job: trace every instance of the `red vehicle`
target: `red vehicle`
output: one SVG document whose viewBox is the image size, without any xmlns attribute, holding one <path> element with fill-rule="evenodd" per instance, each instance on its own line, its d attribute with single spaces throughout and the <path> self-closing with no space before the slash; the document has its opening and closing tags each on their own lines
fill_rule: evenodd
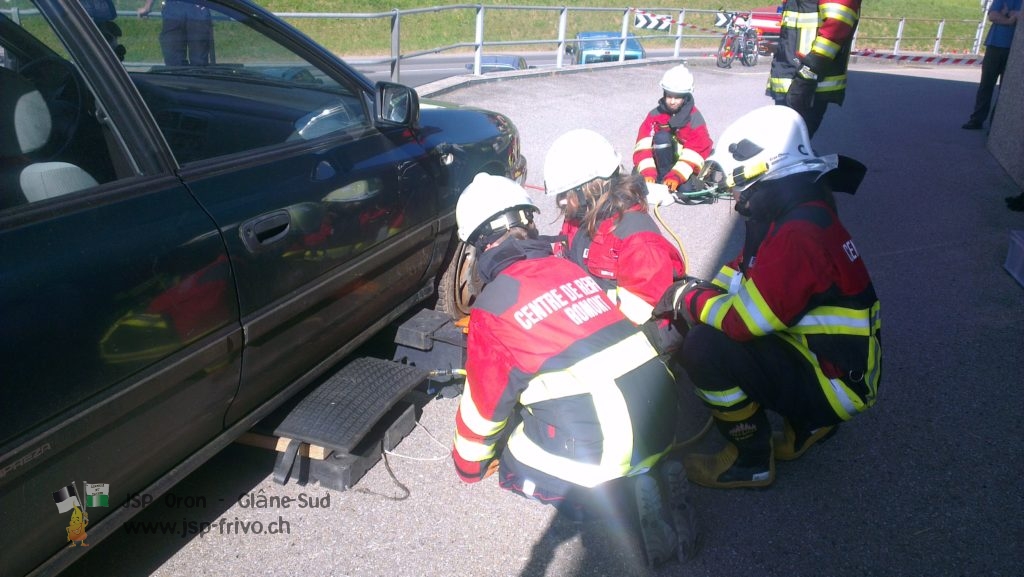
<svg viewBox="0 0 1024 577">
<path fill-rule="evenodd" d="M 755 8 L 750 11 L 750 17 L 748 20 L 748 25 L 757 30 L 759 37 L 759 51 L 764 55 L 770 55 L 774 53 L 774 48 L 778 40 L 780 31 L 782 5 L 769 5 L 763 7 Z"/>
</svg>

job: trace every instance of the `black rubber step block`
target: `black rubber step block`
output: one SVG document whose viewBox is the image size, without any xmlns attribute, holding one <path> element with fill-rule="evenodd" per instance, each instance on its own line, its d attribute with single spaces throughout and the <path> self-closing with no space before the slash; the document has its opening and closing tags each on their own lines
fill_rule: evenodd
<svg viewBox="0 0 1024 577">
<path fill-rule="evenodd" d="M 388 360 L 367 357 L 355 359 L 301 400 L 274 431 L 274 435 L 328 448 L 349 454 L 377 422 L 408 393 L 427 379 L 426 370 Z"/>
</svg>

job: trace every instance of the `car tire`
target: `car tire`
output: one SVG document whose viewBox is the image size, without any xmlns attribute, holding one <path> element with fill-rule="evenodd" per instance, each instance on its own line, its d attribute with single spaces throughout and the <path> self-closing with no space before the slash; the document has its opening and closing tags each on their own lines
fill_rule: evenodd
<svg viewBox="0 0 1024 577">
<path fill-rule="evenodd" d="M 469 315 L 470 310 L 477 294 L 479 294 L 482 284 L 477 274 L 476 268 L 475 249 L 463 242 L 459 241 L 437 286 L 437 301 L 435 305 L 435 309 L 448 314 L 453 321 L 457 321 Z"/>
</svg>

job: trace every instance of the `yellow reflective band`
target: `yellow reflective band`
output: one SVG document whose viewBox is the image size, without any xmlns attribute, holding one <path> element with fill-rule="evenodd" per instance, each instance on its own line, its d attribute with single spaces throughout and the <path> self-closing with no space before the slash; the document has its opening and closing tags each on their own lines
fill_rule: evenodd
<svg viewBox="0 0 1024 577">
<path fill-rule="evenodd" d="M 838 20 L 851 27 L 857 23 L 859 16 L 857 12 L 849 7 L 838 3 L 827 3 L 819 7 L 819 13 L 821 17 Z"/>
<path fill-rule="evenodd" d="M 680 174 L 684 180 L 688 179 L 694 172 L 694 168 L 688 163 L 681 158 L 673 165 L 672 170 Z"/>
<path fill-rule="evenodd" d="M 456 434 L 454 442 L 455 449 L 459 456 L 468 461 L 478 462 L 490 459 L 495 455 L 494 445 L 485 444 L 471 441 Z"/>
<path fill-rule="evenodd" d="M 520 424 L 508 440 L 507 448 L 521 463 L 577 485 L 585 487 L 593 487 L 610 480 L 628 475 L 634 471 L 652 466 L 657 461 L 661 454 L 651 456 L 634 467 L 630 465 L 631 447 L 624 453 L 612 458 L 613 453 L 607 445 L 608 437 L 605 437 L 605 444 L 602 462 L 598 464 L 583 463 L 549 453 L 529 439 L 522 430 L 524 425 Z"/>
<path fill-rule="evenodd" d="M 746 401 L 748 398 L 745 392 L 740 387 L 734 387 L 723 391 L 709 391 L 698 388 L 695 389 L 697 396 L 707 403 L 716 407 L 727 408 L 731 407 Z"/>
<path fill-rule="evenodd" d="M 736 311 L 749 331 L 756 336 L 762 336 L 771 332 L 784 330 L 787 326 L 778 319 L 760 294 L 754 282 L 747 280 L 740 285 L 734 299 L 731 295 L 726 295 L 730 300 L 722 300 L 714 303 L 715 311 L 703 311 L 701 320 L 711 325 L 711 321 L 704 321 L 704 312 L 709 312 L 709 318 L 714 318 L 717 324 L 713 325 L 720 328 L 729 307 Z M 714 317 L 710 317 L 713 312 Z"/>
<path fill-rule="evenodd" d="M 787 11 L 782 14 L 781 22 L 781 26 L 792 28 L 817 28 L 820 20 L 818 12 L 810 13 L 804 13 L 791 11 Z"/>
<path fill-rule="evenodd" d="M 616 298 L 620 311 L 635 324 L 638 325 L 645 323 L 652 317 L 653 306 L 648 303 L 640 297 L 620 286 L 616 291 Z"/>
<path fill-rule="evenodd" d="M 822 306 L 811 310 L 800 319 L 790 330 L 804 334 L 838 334 L 858 336 L 870 336 L 873 331 L 869 310 L 860 310 L 838 307 Z"/>
<path fill-rule="evenodd" d="M 533 378 L 520 396 L 520 404 L 529 405 L 548 400 L 583 394 L 594 394 L 592 388 L 601 383 L 611 383 L 614 387 L 614 380 L 645 362 L 657 357 L 657 353 L 643 333 L 637 332 L 631 336 L 590 356 L 563 370 L 540 374 Z"/>
<path fill-rule="evenodd" d="M 638 140 L 637 141 L 634 148 L 634 152 L 649 149 L 653 147 L 653 137 L 645 137 Z"/>
<path fill-rule="evenodd" d="M 656 165 L 653 158 L 644 158 L 638 163 L 637 167 L 637 171 L 641 172 L 648 169 L 656 169 Z"/>
<path fill-rule="evenodd" d="M 699 319 L 700 321 L 713 327 L 721 329 L 724 318 L 729 309 L 733 295 L 727 293 L 710 298 L 700 312 Z"/>
<path fill-rule="evenodd" d="M 734 279 L 742 275 L 739 271 L 728 266 L 723 266 L 711 281 L 712 284 L 724 290 L 729 291 Z"/>
<path fill-rule="evenodd" d="M 821 36 L 817 36 L 812 45 L 811 52 L 820 54 L 832 60 L 835 59 L 841 47 L 840 45 L 828 39 Z"/>
<path fill-rule="evenodd" d="M 679 160 L 687 163 L 698 170 L 704 165 L 704 158 L 699 153 L 692 149 L 688 148 L 681 148 L 679 155 Z"/>
<path fill-rule="evenodd" d="M 472 396 L 472 392 L 473 388 L 469 377 L 467 376 L 460 402 L 459 408 L 461 417 L 463 421 L 470 430 L 483 437 L 489 437 L 494 435 L 503 429 L 506 425 L 507 419 L 499 422 L 492 421 L 482 416 L 476 406 Z"/>
<path fill-rule="evenodd" d="M 880 368 L 877 362 L 869 366 L 867 378 L 871 374 L 873 381 L 866 381 L 870 394 L 866 403 L 854 392 L 848 388 L 842 380 L 829 378 L 825 376 L 815 355 L 807 347 L 806 339 L 802 336 L 779 332 L 779 336 L 791 344 L 811 365 L 826 397 L 837 416 L 844 420 L 848 420 L 858 413 L 865 410 L 874 404 Z M 869 363 L 873 360 L 869 353 Z M 872 341 L 878 342 L 873 336 Z"/>
</svg>

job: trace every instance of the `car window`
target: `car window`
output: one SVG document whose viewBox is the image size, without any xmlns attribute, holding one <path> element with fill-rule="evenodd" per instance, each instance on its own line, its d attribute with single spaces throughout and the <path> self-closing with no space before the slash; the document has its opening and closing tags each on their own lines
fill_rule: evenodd
<svg viewBox="0 0 1024 577">
<path fill-rule="evenodd" d="M 46 19 L 26 1 L 4 3 L 9 9 L 0 12 L 0 211 L 28 204 L 81 193 L 99 185 L 135 175 L 124 148 L 114 136 L 109 123 L 101 120 L 99 100 L 84 76 L 79 62 L 69 54 Z"/>
<path fill-rule="evenodd" d="M 259 20 L 221 8 L 216 3 L 167 1 L 143 17 L 123 15 L 117 20 L 120 36 L 109 38 L 151 111 L 179 163 L 188 163 L 294 141 L 309 140 L 342 132 L 362 129 L 370 124 L 366 103 L 358 88 L 341 83 L 272 37 Z"/>
</svg>

